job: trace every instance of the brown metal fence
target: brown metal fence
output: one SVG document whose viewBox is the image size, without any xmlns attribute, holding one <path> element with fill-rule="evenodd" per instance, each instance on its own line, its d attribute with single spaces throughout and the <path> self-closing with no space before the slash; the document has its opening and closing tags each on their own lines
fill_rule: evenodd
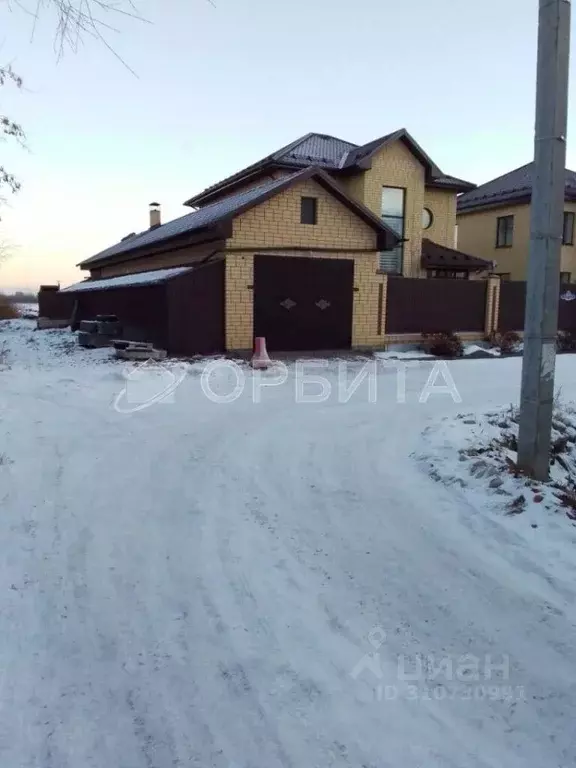
<svg viewBox="0 0 576 768">
<path fill-rule="evenodd" d="M 500 291 L 500 302 L 498 324 L 499 331 L 521 331 L 524 327 L 525 300 L 526 290 L 526 283 L 522 282 L 502 281 Z"/>
<path fill-rule="evenodd" d="M 486 298 L 487 283 L 483 281 L 474 281 L 389 277 L 388 282 L 386 308 L 386 334 L 415 333 L 429 333 L 442 331 L 483 332 L 485 328 Z"/>
<path fill-rule="evenodd" d="M 77 302 L 76 321 L 94 319 L 96 315 L 117 315 L 123 328 L 122 335 L 125 339 L 139 341 L 149 341 L 163 348 L 168 347 L 168 330 L 165 283 L 128 287 L 119 287 L 97 290 L 81 291 L 71 294 Z"/>
<path fill-rule="evenodd" d="M 169 281 L 166 285 L 168 313 L 168 325 L 169 349 L 172 354 L 191 356 L 198 354 L 212 354 L 224 351 L 225 343 L 225 261 L 221 260 L 196 268 L 192 271 Z"/>
<path fill-rule="evenodd" d="M 499 319 L 498 326 L 501 331 L 515 330 L 520 331 L 524 329 L 526 292 L 526 282 L 519 282 L 503 281 L 501 285 Z M 560 294 L 558 320 L 558 328 L 567 331 L 576 331 L 576 284 L 561 284 L 560 289 Z"/>
<path fill-rule="evenodd" d="M 71 318 L 74 305 L 74 298 L 69 294 L 63 293 L 59 291 L 58 286 L 46 288 L 41 288 L 38 295 L 39 312 L 39 316 L 47 318 L 51 320 L 65 320 Z"/>
<path fill-rule="evenodd" d="M 67 293 L 56 290 L 41 291 L 39 295 L 40 314 L 51 319 L 66 319 L 74 316 L 76 328 L 81 320 L 93 319 L 98 315 L 117 315 L 122 326 L 122 337 L 128 340 L 152 342 L 172 354 L 191 356 L 197 354 L 208 354 L 224 351 L 224 260 L 220 261 L 184 273 L 164 282 L 141 285 L 111 287 L 98 289 L 96 283 L 94 289 Z"/>
</svg>

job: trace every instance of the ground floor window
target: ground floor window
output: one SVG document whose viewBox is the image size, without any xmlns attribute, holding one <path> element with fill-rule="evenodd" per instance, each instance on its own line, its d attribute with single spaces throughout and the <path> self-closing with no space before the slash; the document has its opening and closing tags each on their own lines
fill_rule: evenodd
<svg viewBox="0 0 576 768">
<path fill-rule="evenodd" d="M 570 283 L 571 281 L 571 273 L 569 272 L 561 272 L 560 275 L 560 283 Z"/>
</svg>

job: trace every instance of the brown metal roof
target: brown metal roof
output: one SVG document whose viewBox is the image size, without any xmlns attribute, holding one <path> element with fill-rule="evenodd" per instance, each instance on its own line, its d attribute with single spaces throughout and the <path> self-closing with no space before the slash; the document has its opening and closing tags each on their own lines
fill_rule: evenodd
<svg viewBox="0 0 576 768">
<path fill-rule="evenodd" d="M 531 198 L 534 173 L 534 163 L 532 162 L 494 179 L 458 197 L 458 214 L 497 206 L 530 202 Z M 576 200 L 576 173 L 566 168 L 565 173 L 565 200 Z"/>
<path fill-rule="evenodd" d="M 385 145 L 401 139 L 427 169 L 427 185 L 453 189 L 462 192 L 474 189 L 476 185 L 458 178 L 445 175 L 418 144 L 405 128 L 403 128 L 360 146 L 335 137 L 323 134 L 309 133 L 251 165 L 214 184 L 188 200 L 184 204 L 190 206 L 207 203 L 216 196 L 253 176 L 278 167 L 307 167 L 314 166 L 324 168 L 336 174 L 365 170 L 369 165 L 370 157 Z"/>
<path fill-rule="evenodd" d="M 445 246 L 440 245 L 424 237 L 422 244 L 422 255 L 421 264 L 424 269 L 455 269 L 475 271 L 489 270 L 493 270 L 493 262 L 479 258 Z"/>
<path fill-rule="evenodd" d="M 337 182 L 321 169 L 316 167 L 309 167 L 291 174 L 225 197 L 218 201 L 154 229 L 147 230 L 127 240 L 123 240 L 82 262 L 78 266 L 86 268 L 96 264 L 100 265 L 122 254 L 130 253 L 140 248 L 165 246 L 185 234 L 197 232 L 206 232 L 206 239 L 210 239 L 210 235 L 216 225 L 226 222 L 230 223 L 233 218 L 260 204 L 295 184 L 308 179 L 314 179 L 337 199 L 372 228 L 377 234 L 377 250 L 388 250 L 393 248 L 401 241 L 398 235 L 362 203 L 350 196 Z"/>
</svg>

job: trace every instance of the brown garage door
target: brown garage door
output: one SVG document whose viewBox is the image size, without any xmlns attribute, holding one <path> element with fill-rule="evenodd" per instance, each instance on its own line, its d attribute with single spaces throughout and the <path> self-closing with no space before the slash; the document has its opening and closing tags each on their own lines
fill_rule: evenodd
<svg viewBox="0 0 576 768">
<path fill-rule="evenodd" d="M 354 265 L 353 260 L 344 260 L 256 255 L 254 263 L 254 336 L 266 336 L 268 350 L 277 351 L 337 349 L 345 349 L 351 347 Z"/>
</svg>

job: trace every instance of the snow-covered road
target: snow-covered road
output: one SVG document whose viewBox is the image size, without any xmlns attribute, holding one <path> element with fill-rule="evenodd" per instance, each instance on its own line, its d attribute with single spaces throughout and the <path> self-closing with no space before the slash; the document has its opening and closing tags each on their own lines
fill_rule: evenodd
<svg viewBox="0 0 576 768">
<path fill-rule="evenodd" d="M 428 767 L 562 768 L 576 764 L 576 650 L 574 632 L 576 582 L 514 533 L 522 518 L 511 521 L 471 507 L 455 489 L 433 482 L 411 454 L 420 450 L 422 429 L 443 416 L 508 404 L 518 397 L 520 360 L 460 361 L 450 368 L 464 403 L 456 406 L 448 395 L 433 395 L 425 405 L 417 402 L 431 364 L 408 371 L 406 404 L 396 403 L 396 377 L 392 369 L 379 372 L 377 403 L 370 403 L 362 386 L 348 403 L 295 404 L 292 368 L 286 385 L 266 388 L 255 405 L 249 389 L 231 405 L 215 404 L 204 397 L 196 367 L 177 390 L 174 401 L 126 415 L 111 407 L 123 384 L 116 365 L 71 364 L 72 358 L 57 366 L 33 367 L 28 360 L 0 373 L 0 652 L 1 670 L 0 765 L 12 768 L 231 768 L 405 768 Z M 558 378 L 566 398 L 575 396 L 576 357 L 560 358 Z M 465 653 L 481 660 L 479 679 L 464 679 L 459 666 Z M 444 669 L 432 682 L 418 666 L 423 657 Z M 508 660 L 505 672 L 489 668 Z M 420 672 L 405 680 L 402 672 Z"/>
</svg>

